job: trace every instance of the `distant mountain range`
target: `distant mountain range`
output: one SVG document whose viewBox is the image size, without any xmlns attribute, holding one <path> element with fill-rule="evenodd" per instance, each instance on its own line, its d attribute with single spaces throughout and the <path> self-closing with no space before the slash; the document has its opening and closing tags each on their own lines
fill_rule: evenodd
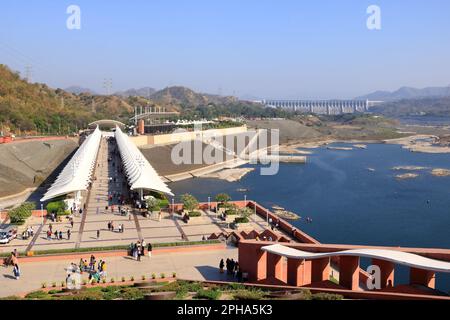
<svg viewBox="0 0 450 320">
<path fill-rule="evenodd" d="M 425 116 L 450 117 L 450 97 L 426 97 L 428 98 L 406 99 L 385 102 L 370 109 L 371 112 L 378 113 L 390 117 L 419 116 Z"/>
<path fill-rule="evenodd" d="M 81 94 L 83 93 L 95 95 L 96 93 L 96 92 L 88 88 L 86 88 L 78 86 L 71 86 L 64 89 L 65 91 L 74 94 Z"/>
<path fill-rule="evenodd" d="M 446 97 L 450 96 L 450 86 L 446 87 L 429 87 L 421 89 L 414 88 L 410 87 L 403 87 L 397 90 L 392 92 L 386 91 L 378 91 L 362 96 L 356 98 L 356 99 L 376 101 L 385 101 L 385 102 L 409 99 L 431 98 Z"/>
<path fill-rule="evenodd" d="M 120 91 L 113 94 L 119 96 L 124 97 L 144 97 L 148 98 L 149 97 L 157 91 L 157 90 L 151 87 L 142 87 L 144 88 L 134 89 L 134 88 L 126 90 L 127 91 Z"/>
</svg>

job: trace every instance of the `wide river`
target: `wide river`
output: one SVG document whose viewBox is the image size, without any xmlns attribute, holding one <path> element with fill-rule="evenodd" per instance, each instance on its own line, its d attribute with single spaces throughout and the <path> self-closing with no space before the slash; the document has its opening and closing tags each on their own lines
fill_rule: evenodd
<svg viewBox="0 0 450 320">
<path fill-rule="evenodd" d="M 441 248 L 450 248 L 450 177 L 436 177 L 430 174 L 433 168 L 450 169 L 450 154 L 435 154 L 413 153 L 403 149 L 399 145 L 369 144 L 366 150 L 356 149 L 352 151 L 329 150 L 325 147 L 311 150 L 313 154 L 308 157 L 308 164 L 280 164 L 279 174 L 272 176 L 262 176 L 258 167 L 239 182 L 230 183 L 221 180 L 200 178 L 174 183 L 170 185 L 175 194 L 191 193 L 201 201 L 207 201 L 209 195 L 212 200 L 217 193 L 225 192 L 231 195 L 234 200 L 242 200 L 246 194 L 248 199 L 253 199 L 269 208 L 275 204 L 295 212 L 301 216 L 312 218 L 313 223 L 308 223 L 303 219 L 292 222 L 297 226 L 323 243 L 332 243 L 378 245 Z M 392 170 L 399 166 L 420 166 L 428 169 L 415 171 L 419 176 L 413 179 L 403 180 L 396 179 L 395 175 L 411 172 Z M 450 276 L 438 276 L 439 288 L 448 292 L 450 288 Z M 407 275 L 404 270 L 399 270 L 397 279 L 406 281 Z M 236 189 L 249 189 L 243 194 Z M 344 144 L 336 144 L 333 146 L 351 146 Z"/>
</svg>

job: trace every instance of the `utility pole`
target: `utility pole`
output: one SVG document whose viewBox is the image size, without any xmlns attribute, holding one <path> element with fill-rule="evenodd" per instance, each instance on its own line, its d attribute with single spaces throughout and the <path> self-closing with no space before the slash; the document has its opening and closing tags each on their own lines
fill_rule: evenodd
<svg viewBox="0 0 450 320">
<path fill-rule="evenodd" d="M 110 95 L 112 90 L 112 80 L 111 78 L 107 79 L 105 77 L 103 84 L 103 88 L 105 88 L 107 96 L 108 95 Z"/>
<path fill-rule="evenodd" d="M 32 82 L 32 66 L 30 65 L 26 65 L 25 68 L 25 76 L 26 80 L 30 83 Z"/>
</svg>

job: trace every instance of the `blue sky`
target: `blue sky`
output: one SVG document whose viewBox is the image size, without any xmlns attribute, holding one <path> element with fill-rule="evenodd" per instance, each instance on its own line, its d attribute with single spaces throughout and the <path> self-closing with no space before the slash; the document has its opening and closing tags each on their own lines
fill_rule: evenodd
<svg viewBox="0 0 450 320">
<path fill-rule="evenodd" d="M 376 90 L 395 90 L 402 86 L 446 86 L 450 84 L 450 1 L 446 0 L 385 0 L 303 0 L 156 0 L 138 1 L 74 0 L 70 1 L 30 0 L 3 0 L 0 5 L 0 61 L 23 73 L 27 64 L 33 66 L 33 80 L 48 83 L 51 87 L 84 86 L 103 93 L 102 83 L 104 78 L 113 78 L 113 90 L 151 86 L 159 89 L 171 85 L 183 85 L 202 92 L 245 95 L 267 98 L 350 98 Z M 366 8 L 372 4 L 380 5 L 382 17 L 382 30 L 372 32 L 366 28 Z M 71 3 L 81 7 L 81 30 L 68 30 L 66 9 Z"/>
</svg>

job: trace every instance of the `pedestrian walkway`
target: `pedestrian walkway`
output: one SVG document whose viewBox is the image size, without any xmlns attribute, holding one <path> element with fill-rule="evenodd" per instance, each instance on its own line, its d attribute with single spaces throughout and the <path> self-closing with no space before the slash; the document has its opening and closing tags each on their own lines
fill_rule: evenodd
<svg viewBox="0 0 450 320">
<path fill-rule="evenodd" d="M 179 253 L 165 253 L 142 258 L 141 262 L 137 262 L 129 257 L 111 257 L 105 259 L 108 266 L 108 272 L 107 281 L 114 277 L 116 284 L 120 285 L 120 278 L 125 277 L 128 281 L 132 275 L 138 281 L 144 274 L 148 280 L 154 272 L 159 278 L 161 273 L 165 273 L 166 277 L 172 277 L 172 272 L 176 272 L 178 278 L 192 280 L 231 280 L 225 275 L 219 273 L 218 268 L 220 259 L 232 258 L 236 260 L 238 257 L 238 251 L 235 247 L 221 250 Z M 51 261 L 31 263 L 26 263 L 21 265 L 22 274 L 19 280 L 12 279 L 12 267 L 2 269 L 3 276 L 0 279 L 0 297 L 15 295 L 30 291 L 39 290 L 45 281 L 47 287 L 51 287 L 54 281 L 58 285 L 65 280 L 67 274 L 65 269 L 69 266 L 71 262 L 78 263 L 78 261 L 60 260 L 56 261 Z M 100 256 L 96 255 L 97 261 L 103 258 Z M 86 259 L 89 259 L 90 254 L 86 254 Z M 81 278 L 87 279 L 87 274 Z"/>
<path fill-rule="evenodd" d="M 16 249 L 20 252 L 80 248 L 107 247 L 121 245 L 127 245 L 140 239 L 144 239 L 148 243 L 165 243 L 187 241 L 199 241 L 214 233 L 229 232 L 233 231 L 212 212 L 207 211 L 200 217 L 194 217 L 186 224 L 180 215 L 167 212 L 162 212 L 161 216 L 157 213 L 150 214 L 145 217 L 137 210 L 129 210 L 133 214 L 124 216 L 120 214 L 118 198 L 114 196 L 110 201 L 109 196 L 115 194 L 129 196 L 128 184 L 122 170 L 122 162 L 114 138 L 103 136 L 101 140 L 91 189 L 87 198 L 86 211 L 80 216 L 77 212 L 74 216 L 72 227 L 69 221 L 65 218 L 60 222 L 45 221 L 41 228 L 41 218 L 31 218 L 27 224 L 32 226 L 36 233 L 34 237 L 26 240 L 16 239 L 9 244 L 0 246 L 1 252 L 10 252 Z M 241 226 L 240 230 L 260 232 L 267 228 L 267 223 L 260 216 L 252 215 L 249 224 Z M 63 240 L 47 239 L 46 234 L 51 222 L 53 231 L 61 231 L 63 235 Z M 108 230 L 108 222 L 113 222 L 115 231 Z M 118 226 L 123 225 L 124 231 L 119 233 Z M 72 233 L 68 240 L 68 229 Z M 110 211 L 113 205 L 115 211 Z"/>
</svg>

